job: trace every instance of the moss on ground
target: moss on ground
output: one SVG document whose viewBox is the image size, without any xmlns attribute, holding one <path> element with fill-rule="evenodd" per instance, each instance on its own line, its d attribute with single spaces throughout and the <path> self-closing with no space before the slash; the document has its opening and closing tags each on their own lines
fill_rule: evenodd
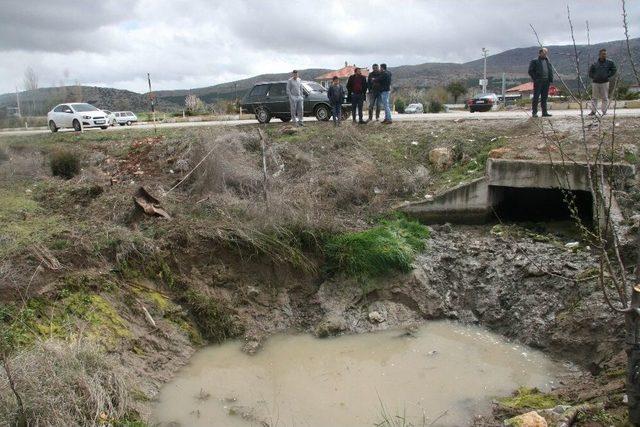
<svg viewBox="0 0 640 427">
<path fill-rule="evenodd" d="M 364 231 L 344 233 L 329 239 L 325 247 L 328 270 L 332 272 L 340 272 L 353 277 L 379 277 L 395 271 L 407 272 L 411 270 L 411 266 L 417 253 L 425 247 L 424 239 L 429 237 L 428 228 L 416 222 L 401 218 L 390 221 L 383 221 L 380 225 Z"/>
<path fill-rule="evenodd" d="M 503 406 L 512 409 L 545 409 L 554 407 L 562 403 L 556 396 L 540 392 L 537 388 L 529 388 L 523 387 L 518 389 L 513 396 L 499 399 L 498 402 Z"/>
</svg>

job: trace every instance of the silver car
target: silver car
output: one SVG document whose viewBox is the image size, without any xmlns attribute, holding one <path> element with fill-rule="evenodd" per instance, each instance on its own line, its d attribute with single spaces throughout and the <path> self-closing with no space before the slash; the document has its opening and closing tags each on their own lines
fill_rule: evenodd
<svg viewBox="0 0 640 427">
<path fill-rule="evenodd" d="M 120 111 L 116 112 L 111 112 L 111 120 L 110 124 L 114 125 L 118 124 L 122 126 L 127 125 L 133 125 L 131 124 L 138 121 L 137 116 L 133 112 L 129 111 Z"/>
<path fill-rule="evenodd" d="M 424 108 L 422 104 L 420 103 L 412 103 L 407 106 L 404 111 L 405 114 L 419 114 L 424 113 Z"/>
</svg>

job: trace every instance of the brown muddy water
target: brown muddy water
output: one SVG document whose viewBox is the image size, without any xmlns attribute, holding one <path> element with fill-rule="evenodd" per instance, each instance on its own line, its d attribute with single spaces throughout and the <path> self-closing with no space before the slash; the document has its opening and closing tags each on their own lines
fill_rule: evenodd
<svg viewBox="0 0 640 427">
<path fill-rule="evenodd" d="M 488 411 L 492 397 L 508 394 L 519 386 L 538 387 L 547 391 L 553 384 L 554 378 L 566 369 L 532 349 L 510 343 L 483 329 L 449 322 L 428 322 L 411 337 L 397 330 L 325 339 L 318 339 L 308 335 L 278 335 L 270 338 L 260 352 L 252 356 L 242 353 L 238 341 L 208 347 L 196 353 L 188 365 L 180 371 L 173 381 L 165 385 L 154 408 L 153 421 L 163 426 L 280 426 L 344 427 L 373 426 L 387 418 L 403 417 L 407 422 L 395 418 L 396 423 L 383 425 L 446 426 L 467 425 L 474 415 Z"/>
</svg>

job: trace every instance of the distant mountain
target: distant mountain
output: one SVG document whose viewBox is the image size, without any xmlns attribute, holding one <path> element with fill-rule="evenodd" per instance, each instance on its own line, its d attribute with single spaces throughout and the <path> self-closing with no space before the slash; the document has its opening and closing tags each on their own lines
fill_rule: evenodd
<svg viewBox="0 0 640 427">
<path fill-rule="evenodd" d="M 19 93 L 21 108 L 24 115 L 44 115 L 55 105 L 65 102 L 87 102 L 99 108 L 118 111 L 119 110 L 145 111 L 150 109 L 148 95 L 125 90 L 110 88 L 75 85 L 71 86 L 40 88 L 33 91 L 24 91 Z M 0 94 L 0 107 L 15 107 L 17 103 L 15 93 Z M 163 111 L 179 110 L 181 106 L 159 98 L 157 109 Z"/>
<path fill-rule="evenodd" d="M 106 109 L 142 111 L 149 110 L 149 101 L 147 95 L 119 89 L 79 86 L 67 86 L 56 88 L 44 88 L 29 92 L 20 93 L 21 102 L 25 104 L 22 110 L 29 111 L 30 106 L 35 106 L 35 112 L 41 114 L 57 103 L 81 100 Z M 462 80 L 470 87 L 478 85 L 478 79 L 482 77 L 483 58 L 465 63 L 428 63 L 416 65 L 408 65 L 390 68 L 393 75 L 393 86 L 397 88 L 425 88 L 442 86 L 456 80 Z M 182 109 L 186 95 L 192 93 L 210 105 L 222 100 L 232 100 L 236 97 L 241 98 L 256 82 L 288 79 L 290 72 L 271 74 L 264 74 L 253 77 L 212 86 L 185 90 L 170 90 L 156 91 L 158 111 L 176 111 Z M 506 73 L 509 86 L 528 79 L 527 70 L 529 61 L 537 56 L 538 47 L 532 47 L 512 49 L 487 57 L 487 71 L 490 89 L 498 89 L 502 73 Z M 621 77 L 627 81 L 634 81 L 628 61 L 625 41 L 620 40 L 587 46 L 583 45 L 576 46 L 581 72 L 585 78 L 589 63 L 596 60 L 599 49 L 606 48 L 609 57 L 618 63 Z M 576 82 L 575 55 L 574 47 L 570 45 L 548 46 L 551 59 L 558 72 L 572 84 Z M 310 80 L 331 70 L 325 69 L 306 69 L 298 71 L 303 79 Z M 640 38 L 630 40 L 632 56 L 636 64 L 640 68 Z M 0 107 L 15 106 L 15 93 L 0 95 Z"/>
</svg>

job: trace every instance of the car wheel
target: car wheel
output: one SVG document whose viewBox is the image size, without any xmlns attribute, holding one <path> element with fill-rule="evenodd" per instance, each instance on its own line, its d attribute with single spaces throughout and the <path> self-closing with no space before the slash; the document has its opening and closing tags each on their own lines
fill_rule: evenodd
<svg viewBox="0 0 640 427">
<path fill-rule="evenodd" d="M 101 129 L 105 130 L 108 129 L 108 126 L 101 126 Z"/>
<path fill-rule="evenodd" d="M 256 110 L 255 115 L 257 120 L 261 123 L 263 124 L 268 123 L 271 119 L 271 115 L 267 109 L 262 107 L 257 109 Z"/>
<path fill-rule="evenodd" d="M 49 128 L 52 133 L 53 133 L 57 132 L 59 128 L 56 126 L 54 121 L 52 120 L 50 120 L 49 123 Z"/>
<path fill-rule="evenodd" d="M 131 126 L 132 124 L 132 122 L 131 121 L 127 121 L 126 124 L 127 126 Z"/>
<path fill-rule="evenodd" d="M 119 123 L 120 126 L 125 126 L 125 123 Z"/>
<path fill-rule="evenodd" d="M 289 116 L 290 117 L 283 116 L 285 117 L 280 117 L 280 120 L 283 122 L 289 122 L 291 121 L 291 117 Z"/>
<path fill-rule="evenodd" d="M 330 117 L 331 114 L 328 106 L 324 105 L 321 105 L 316 108 L 315 112 L 315 116 L 318 121 L 328 121 Z"/>
<path fill-rule="evenodd" d="M 73 127 L 76 132 L 78 132 L 82 130 L 81 123 L 76 119 L 74 119 L 73 122 Z"/>
</svg>

